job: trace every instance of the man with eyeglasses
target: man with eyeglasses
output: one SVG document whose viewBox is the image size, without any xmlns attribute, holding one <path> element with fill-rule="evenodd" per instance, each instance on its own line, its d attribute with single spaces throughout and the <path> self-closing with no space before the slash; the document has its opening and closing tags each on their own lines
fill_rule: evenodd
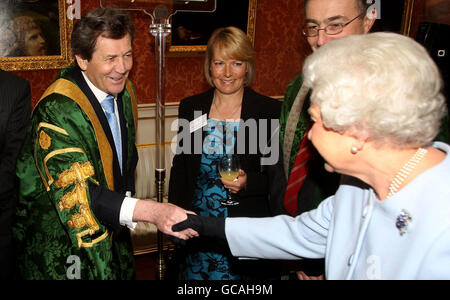
<svg viewBox="0 0 450 300">
<path fill-rule="evenodd" d="M 280 143 L 283 148 L 284 178 L 287 182 L 285 193 L 280 195 L 281 210 L 293 216 L 299 215 L 303 212 L 316 208 L 322 200 L 335 193 L 339 182 L 339 176 L 335 173 L 329 173 L 324 170 L 323 160 L 315 151 L 306 137 L 310 121 L 310 117 L 307 111 L 310 100 L 310 91 L 302 87 L 303 75 L 299 74 L 287 87 L 281 111 L 280 124 Z M 313 51 L 333 40 L 350 35 L 368 33 L 375 21 L 375 10 L 368 11 L 373 1 L 359 0 L 305 0 L 304 11 L 306 22 L 301 30 Z M 309 277 L 304 273 L 315 276 L 323 274 L 323 260 L 302 260 L 297 268 L 297 276 L 301 279 L 322 279 L 323 275 L 317 277 L 313 276 Z"/>
</svg>

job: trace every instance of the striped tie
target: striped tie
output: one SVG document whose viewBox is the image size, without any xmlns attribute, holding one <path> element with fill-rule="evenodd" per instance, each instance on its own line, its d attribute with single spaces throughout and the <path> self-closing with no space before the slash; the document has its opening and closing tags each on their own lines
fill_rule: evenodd
<svg viewBox="0 0 450 300">
<path fill-rule="evenodd" d="M 122 169 L 122 145 L 121 140 L 120 133 L 114 107 L 114 98 L 116 98 L 112 95 L 108 95 L 105 99 L 101 104 L 105 112 L 114 140 L 116 150 L 120 167 L 121 171 Z"/>
<path fill-rule="evenodd" d="M 311 155 L 312 146 L 307 136 L 309 131 L 312 126 L 312 122 L 310 122 L 307 127 L 304 133 L 294 164 L 290 173 L 286 190 L 284 197 L 283 204 L 286 210 L 290 215 L 295 217 L 298 212 L 298 194 L 306 178 L 308 171 L 308 162 Z"/>
</svg>

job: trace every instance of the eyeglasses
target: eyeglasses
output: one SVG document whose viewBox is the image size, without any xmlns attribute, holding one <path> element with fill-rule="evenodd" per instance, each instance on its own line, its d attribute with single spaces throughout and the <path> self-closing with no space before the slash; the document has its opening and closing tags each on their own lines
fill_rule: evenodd
<svg viewBox="0 0 450 300">
<path fill-rule="evenodd" d="M 329 24 L 323 28 L 319 28 L 318 25 L 305 25 L 302 30 L 303 35 L 307 37 L 313 37 L 318 36 L 320 30 L 324 30 L 324 32 L 328 35 L 335 35 L 340 33 L 343 31 L 344 27 L 348 25 L 355 20 L 363 15 L 362 13 L 351 20 L 345 23 L 335 23 Z"/>
</svg>

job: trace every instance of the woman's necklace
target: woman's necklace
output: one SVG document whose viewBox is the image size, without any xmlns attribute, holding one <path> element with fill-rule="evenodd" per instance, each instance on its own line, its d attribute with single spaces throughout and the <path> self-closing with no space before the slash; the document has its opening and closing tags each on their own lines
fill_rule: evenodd
<svg viewBox="0 0 450 300">
<path fill-rule="evenodd" d="M 217 102 L 215 97 L 214 96 L 213 103 L 215 108 L 217 112 L 223 121 L 225 121 L 227 120 L 219 109 L 216 102 Z M 242 103 L 240 103 L 233 111 L 230 115 L 230 119 L 229 117 L 230 120 L 234 115 L 241 107 Z"/>
<path fill-rule="evenodd" d="M 422 159 L 423 159 L 427 152 L 427 150 L 423 148 L 419 148 L 416 152 L 402 168 L 401 168 L 392 181 L 389 187 L 389 192 L 387 196 L 387 198 L 393 195 L 397 192 L 404 181 L 409 175 L 417 166 Z"/>
</svg>

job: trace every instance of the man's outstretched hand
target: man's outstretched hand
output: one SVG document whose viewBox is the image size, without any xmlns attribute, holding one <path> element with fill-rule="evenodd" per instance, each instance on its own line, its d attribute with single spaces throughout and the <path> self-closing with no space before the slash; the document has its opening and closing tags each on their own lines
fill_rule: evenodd
<svg viewBox="0 0 450 300">
<path fill-rule="evenodd" d="M 159 230 L 163 233 L 181 240 L 185 240 L 199 236 L 197 232 L 189 228 L 175 232 L 172 231 L 172 226 L 182 221 L 186 220 L 188 213 L 193 214 L 193 212 L 187 211 L 175 205 L 168 203 L 160 203 L 150 200 L 139 200 L 136 204 L 133 216 L 133 221 L 136 222 L 140 221 L 155 224 Z"/>
</svg>

